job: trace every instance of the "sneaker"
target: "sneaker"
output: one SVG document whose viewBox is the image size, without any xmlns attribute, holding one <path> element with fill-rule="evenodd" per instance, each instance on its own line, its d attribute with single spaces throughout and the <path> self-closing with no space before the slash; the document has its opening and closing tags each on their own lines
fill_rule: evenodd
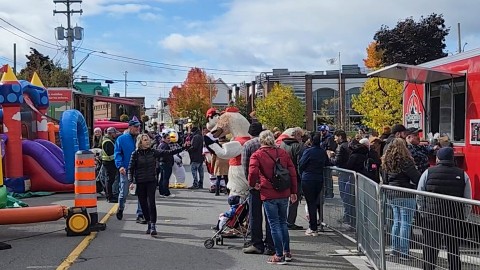
<svg viewBox="0 0 480 270">
<path fill-rule="evenodd" d="M 268 259 L 266 263 L 273 264 L 283 265 L 287 263 L 285 260 L 286 259 L 282 256 L 283 257 L 279 257 L 275 255 L 274 255 Z"/>
<path fill-rule="evenodd" d="M 251 245 L 242 249 L 243 253 L 248 254 L 261 254 L 263 253 L 262 250 L 259 249 L 253 245 Z"/>
<path fill-rule="evenodd" d="M 192 189 L 190 190 L 198 189 L 198 186 L 197 185 L 193 185 L 187 188 L 188 189 Z"/>
<path fill-rule="evenodd" d="M 302 230 L 304 229 L 303 226 L 301 226 L 294 224 L 288 224 L 287 226 L 289 230 Z"/>
<path fill-rule="evenodd" d="M 118 220 L 122 220 L 123 218 L 123 210 L 119 210 L 121 209 L 117 210 L 116 216 Z"/>
<path fill-rule="evenodd" d="M 157 235 L 156 226 L 155 224 L 151 224 L 151 231 L 150 235 L 153 236 Z"/>
<path fill-rule="evenodd" d="M 177 196 L 174 194 L 171 194 L 163 197 L 167 198 L 174 198 Z"/>
<path fill-rule="evenodd" d="M 271 256 L 276 254 L 274 253 L 276 253 L 274 249 L 270 248 L 265 248 L 263 254 L 266 255 Z"/>
<path fill-rule="evenodd" d="M 136 223 L 143 224 L 147 224 L 147 222 L 144 218 L 143 216 L 138 216 L 136 219 Z"/>
<path fill-rule="evenodd" d="M 285 252 L 284 254 L 284 258 L 286 262 L 288 262 L 292 261 L 292 257 L 291 252 Z"/>
<path fill-rule="evenodd" d="M 305 233 L 305 235 L 310 236 L 316 236 L 318 235 L 317 231 L 314 231 L 309 228 L 308 228 Z"/>
<path fill-rule="evenodd" d="M 147 229 L 146 234 L 150 234 L 151 232 L 151 225 L 149 222 L 148 225 Z"/>
</svg>

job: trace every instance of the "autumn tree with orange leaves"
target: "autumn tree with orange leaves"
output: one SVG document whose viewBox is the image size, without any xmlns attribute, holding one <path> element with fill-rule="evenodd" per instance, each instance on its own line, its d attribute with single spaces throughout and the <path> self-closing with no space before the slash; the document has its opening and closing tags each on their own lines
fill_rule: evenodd
<svg viewBox="0 0 480 270">
<path fill-rule="evenodd" d="M 217 93 L 217 89 L 213 78 L 208 76 L 205 71 L 199 68 L 192 68 L 188 73 L 185 82 L 180 86 L 174 86 L 170 92 L 167 101 L 172 116 L 176 118 L 189 118 L 194 125 L 201 127 L 206 124 L 206 119 L 205 115 Z"/>
<path fill-rule="evenodd" d="M 367 47 L 366 50 L 367 54 L 367 58 L 363 59 L 364 63 L 367 68 L 376 70 L 377 69 L 381 68 L 383 65 L 382 61 L 383 51 L 378 49 L 376 41 L 372 41 Z"/>
</svg>

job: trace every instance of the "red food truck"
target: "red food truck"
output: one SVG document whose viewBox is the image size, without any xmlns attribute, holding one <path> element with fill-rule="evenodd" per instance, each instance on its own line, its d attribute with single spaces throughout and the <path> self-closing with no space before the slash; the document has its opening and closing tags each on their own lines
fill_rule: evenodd
<svg viewBox="0 0 480 270">
<path fill-rule="evenodd" d="M 403 104 L 403 118 L 404 124 L 407 128 L 412 127 L 424 129 L 421 135 L 425 140 L 428 133 L 438 133 L 442 136 L 448 136 L 454 147 L 457 166 L 465 169 L 471 180 L 472 186 L 473 198 L 479 200 L 480 196 L 480 106 L 480 48 L 474 50 L 452 55 L 416 66 L 401 64 L 395 64 L 370 73 L 369 76 L 395 79 L 405 82 Z"/>
</svg>

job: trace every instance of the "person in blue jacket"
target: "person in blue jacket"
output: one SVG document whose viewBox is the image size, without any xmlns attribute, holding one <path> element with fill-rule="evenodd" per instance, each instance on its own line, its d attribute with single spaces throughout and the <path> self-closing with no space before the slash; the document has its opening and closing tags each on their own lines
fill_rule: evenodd
<svg viewBox="0 0 480 270">
<path fill-rule="evenodd" d="M 129 187 L 128 177 L 127 173 L 132 153 L 136 150 L 136 138 L 139 133 L 140 129 L 140 122 L 134 117 L 129 122 L 128 132 L 125 133 L 118 137 L 115 143 L 114 152 L 114 156 L 115 164 L 119 172 L 120 177 L 119 186 L 119 195 L 118 199 L 119 205 L 118 210 L 116 216 L 118 220 L 122 220 L 126 201 L 128 195 Z M 143 218 L 143 214 L 140 206 L 137 206 L 137 223 L 146 223 Z"/>
<path fill-rule="evenodd" d="M 321 134 L 316 134 L 312 140 L 312 147 L 306 149 L 299 161 L 299 171 L 301 175 L 302 186 L 302 190 L 306 200 L 309 218 L 309 227 L 304 234 L 311 236 L 317 236 L 318 232 L 317 231 L 318 227 L 317 220 L 317 208 L 324 183 L 323 171 L 326 166 L 331 165 L 325 149 L 321 147 Z"/>
</svg>

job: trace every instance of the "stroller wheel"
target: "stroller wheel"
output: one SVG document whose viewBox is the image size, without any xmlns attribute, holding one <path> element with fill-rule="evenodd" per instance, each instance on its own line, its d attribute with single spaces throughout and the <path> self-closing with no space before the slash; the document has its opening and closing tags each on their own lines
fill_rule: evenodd
<svg viewBox="0 0 480 270">
<path fill-rule="evenodd" d="M 215 244 L 213 239 L 209 239 L 205 240 L 204 244 L 205 248 L 209 249 L 213 248 Z"/>
</svg>

